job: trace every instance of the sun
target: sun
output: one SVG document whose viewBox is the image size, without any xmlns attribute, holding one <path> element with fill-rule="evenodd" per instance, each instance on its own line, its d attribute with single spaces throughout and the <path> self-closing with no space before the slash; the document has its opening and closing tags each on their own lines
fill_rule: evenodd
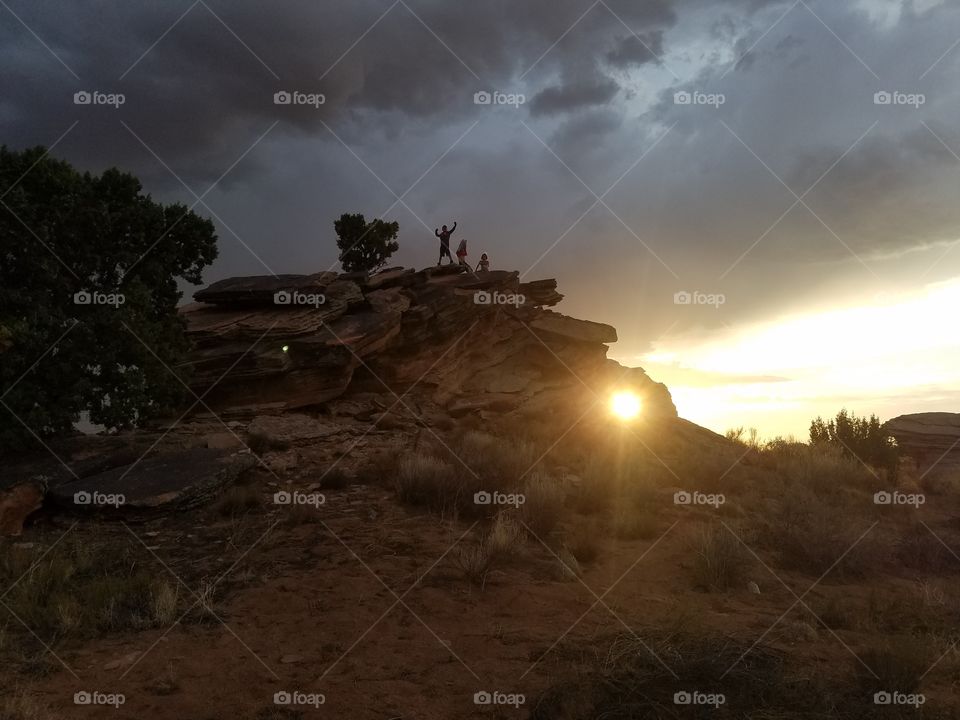
<svg viewBox="0 0 960 720">
<path fill-rule="evenodd" d="M 619 391 L 613 394 L 610 403 L 611 412 L 617 417 L 622 420 L 632 420 L 640 413 L 641 407 L 641 403 L 639 398 L 635 393 L 628 391 Z"/>
</svg>

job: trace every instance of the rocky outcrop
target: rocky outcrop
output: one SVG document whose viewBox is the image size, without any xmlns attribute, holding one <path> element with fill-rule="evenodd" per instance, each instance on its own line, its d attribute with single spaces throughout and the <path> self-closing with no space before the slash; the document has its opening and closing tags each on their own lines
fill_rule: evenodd
<svg viewBox="0 0 960 720">
<path fill-rule="evenodd" d="M 128 465 L 123 465 L 104 472 L 80 478 L 51 487 L 46 497 L 55 504 L 76 513 L 113 514 L 127 518 L 180 511 L 205 503 L 217 496 L 225 487 L 233 483 L 241 473 L 255 465 L 257 459 L 249 452 L 235 452 L 216 449 L 194 448 L 184 451 L 159 453 Z"/>
<path fill-rule="evenodd" d="M 895 438 L 902 454 L 914 460 L 921 473 L 934 472 L 948 472 L 960 470 L 960 413 L 931 412 L 902 415 L 885 422 L 884 429 Z"/>
<path fill-rule="evenodd" d="M 193 295 L 198 302 L 181 310 L 195 348 L 188 362 L 194 390 L 215 413 L 253 416 L 340 403 L 359 391 L 402 393 L 410 390 L 453 415 L 514 412 L 533 415 L 568 408 L 573 412 L 597 403 L 614 385 L 631 387 L 643 397 L 646 412 L 653 416 L 677 416 L 668 391 L 638 368 L 628 369 L 607 359 L 607 344 L 618 339 L 614 327 L 577 319 L 546 309 L 562 300 L 554 279 L 521 283 L 517 271 L 462 272 L 455 265 L 419 270 L 395 268 L 372 275 L 324 273 L 225 279 Z"/>
</svg>

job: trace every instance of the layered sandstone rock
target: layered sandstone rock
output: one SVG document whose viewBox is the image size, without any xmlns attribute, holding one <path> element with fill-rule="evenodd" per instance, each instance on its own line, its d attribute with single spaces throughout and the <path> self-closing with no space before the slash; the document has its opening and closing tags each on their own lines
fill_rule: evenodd
<svg viewBox="0 0 960 720">
<path fill-rule="evenodd" d="M 677 416 L 668 391 L 638 368 L 629 369 L 607 359 L 608 344 L 618 339 L 614 327 L 577 319 L 546 309 L 562 300 L 555 279 L 521 283 L 517 271 L 463 272 L 455 265 L 419 270 L 395 268 L 372 275 L 324 273 L 227 279 L 194 294 L 198 302 L 181 310 L 195 349 L 189 361 L 194 390 L 214 412 L 253 415 L 341 403 L 358 391 L 400 393 L 413 390 L 455 415 L 471 412 L 538 414 L 567 410 L 579 412 L 603 399 L 613 386 L 631 387 L 642 396 L 650 416 Z"/>
<path fill-rule="evenodd" d="M 960 413 L 930 412 L 902 415 L 885 422 L 884 426 L 887 432 L 895 438 L 902 454 L 915 460 L 920 472 L 944 472 L 960 470 Z"/>
</svg>

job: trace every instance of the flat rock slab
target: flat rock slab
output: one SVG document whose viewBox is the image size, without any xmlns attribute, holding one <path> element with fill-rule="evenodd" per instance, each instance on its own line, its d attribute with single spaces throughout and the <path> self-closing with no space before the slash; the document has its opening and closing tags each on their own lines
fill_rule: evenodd
<svg viewBox="0 0 960 720">
<path fill-rule="evenodd" d="M 172 512 L 206 503 L 218 496 L 223 489 L 234 482 L 241 473 L 257 464 L 253 454 L 206 448 L 195 448 L 189 450 L 159 454 L 137 462 L 56 486 L 48 492 L 48 498 L 57 505 L 82 513 L 101 513 L 126 517 L 147 514 Z"/>
<path fill-rule="evenodd" d="M 617 333 L 614 327 L 608 325 L 574 318 L 550 311 L 545 311 L 528 324 L 533 330 L 549 333 L 580 342 L 593 343 L 611 343 L 617 341 Z"/>
<path fill-rule="evenodd" d="M 199 302 L 215 304 L 259 306 L 274 306 L 274 294 L 280 292 L 323 293 L 327 285 L 337 279 L 337 272 L 322 272 L 311 275 L 290 275 L 237 277 L 221 280 L 195 293 L 193 297 Z"/>
<path fill-rule="evenodd" d="M 308 415 L 297 413 L 286 413 L 288 414 L 255 417 L 248 427 L 249 434 L 258 438 L 275 447 L 288 447 L 318 440 L 340 432 L 341 428 L 336 424 L 318 420 Z"/>
</svg>

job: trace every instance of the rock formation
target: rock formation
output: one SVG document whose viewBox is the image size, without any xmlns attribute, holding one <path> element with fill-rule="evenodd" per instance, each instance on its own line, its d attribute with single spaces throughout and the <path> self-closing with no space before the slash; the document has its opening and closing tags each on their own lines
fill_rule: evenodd
<svg viewBox="0 0 960 720">
<path fill-rule="evenodd" d="M 614 386 L 629 386 L 642 397 L 647 415 L 676 417 L 676 411 L 666 387 L 649 379 L 642 369 L 628 369 L 607 358 L 607 344 L 617 340 L 616 330 L 608 325 L 575 319 L 547 309 L 562 300 L 554 279 L 520 283 L 518 272 L 496 271 L 474 274 L 448 266 L 418 270 L 395 268 L 372 275 L 325 273 L 226 279 L 194 294 L 196 302 L 181 310 L 196 349 L 188 362 L 194 390 L 214 412 L 238 416 L 272 413 L 342 401 L 358 390 L 404 392 L 410 389 L 450 414 L 502 412 L 533 414 L 583 410 L 605 397 Z"/>
<path fill-rule="evenodd" d="M 190 416 L 149 425 L 131 433 L 50 439 L 51 450 L 5 465 L 0 480 L 0 534 L 14 535 L 42 504 L 68 513 L 137 519 L 160 513 L 175 512 L 208 501 L 256 463 L 272 472 L 284 472 L 301 464 L 324 465 L 349 455 L 348 466 L 375 456 L 384 442 L 413 442 L 423 428 L 454 428 L 457 419 L 472 415 L 482 421 L 527 420 L 548 431 L 557 425 L 557 436 L 595 411 L 608 427 L 607 402 L 612 390 L 630 388 L 642 397 L 644 417 L 672 420 L 677 433 L 688 429 L 677 417 L 669 392 L 638 368 L 625 368 L 607 358 L 608 344 L 617 340 L 616 330 L 608 325 L 571 318 L 549 309 L 561 300 L 554 279 L 521 283 L 517 272 L 466 273 L 454 266 L 423 270 L 391 269 L 373 275 L 325 273 L 225 279 L 195 293 L 195 303 L 181 309 L 193 347 L 186 364 L 193 390 L 201 399 Z"/>
<path fill-rule="evenodd" d="M 887 432 L 895 438 L 902 454 L 916 461 L 918 471 L 925 474 L 929 471 L 944 472 L 960 471 L 960 413 L 935 412 L 902 415 L 887 421 L 884 426 Z"/>
</svg>

